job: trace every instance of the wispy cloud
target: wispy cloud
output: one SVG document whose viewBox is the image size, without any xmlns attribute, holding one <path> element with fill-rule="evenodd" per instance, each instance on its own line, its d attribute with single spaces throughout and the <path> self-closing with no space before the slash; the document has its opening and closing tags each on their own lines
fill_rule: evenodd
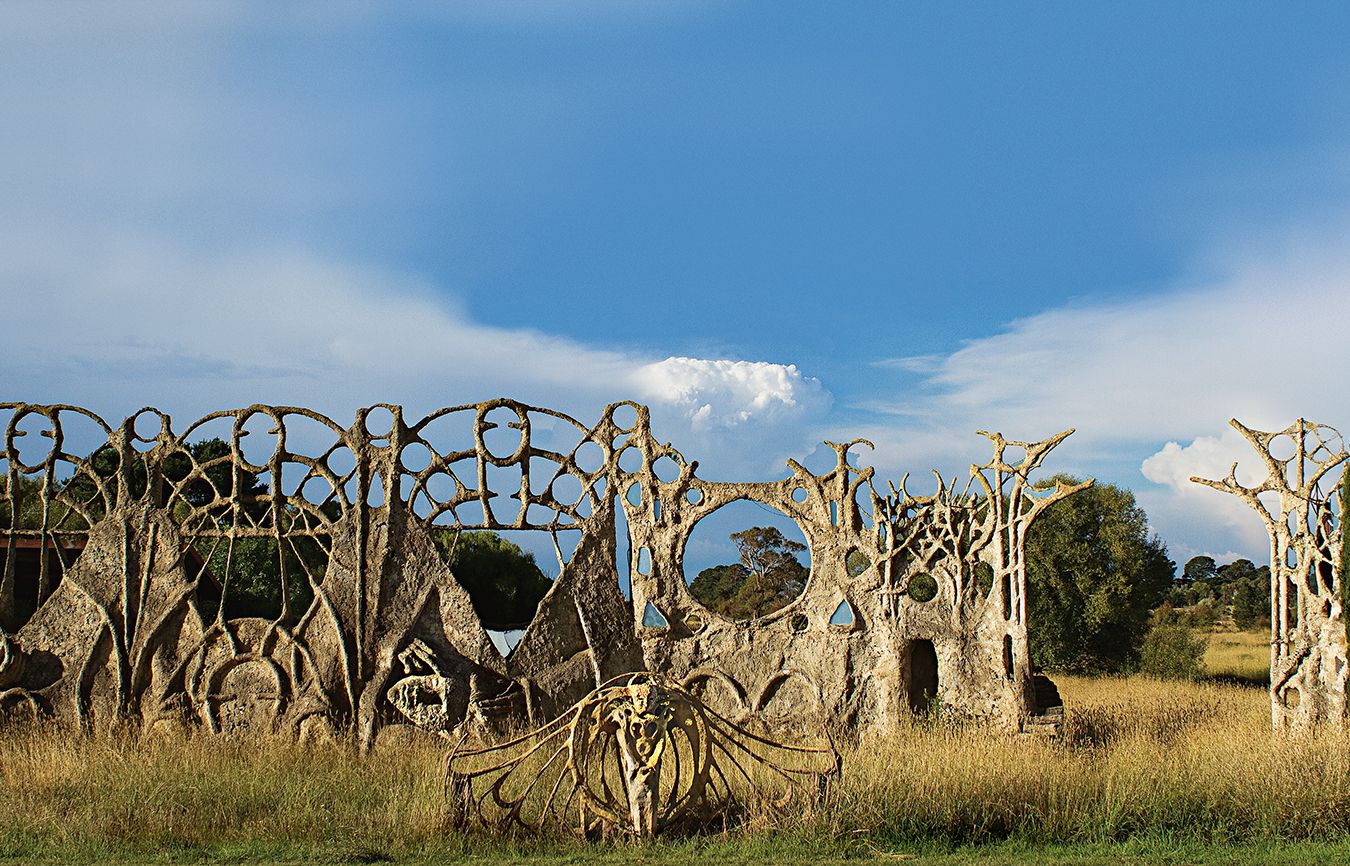
<svg viewBox="0 0 1350 866">
<path fill-rule="evenodd" d="M 1249 463 L 1249 446 L 1226 427 L 1230 416 L 1261 429 L 1281 429 L 1300 416 L 1334 424 L 1350 419 L 1350 395 L 1338 384 L 1350 378 L 1350 354 L 1343 327 L 1350 319 L 1350 224 L 1257 250 L 1234 251 L 1222 276 L 1204 284 L 1108 303 L 1068 305 L 1014 321 L 1001 333 L 970 341 L 943 358 L 891 359 L 884 366 L 922 375 L 919 398 L 869 402 L 859 407 L 885 415 L 885 422 L 859 425 L 856 432 L 878 441 L 877 466 L 961 468 L 952 431 L 996 429 L 1019 438 L 1039 438 L 1072 426 L 1078 428 L 1049 467 L 1106 476 L 1134 487 L 1164 537 L 1181 539 L 1176 554 L 1239 550 L 1256 557 L 1265 549 L 1261 524 L 1237 501 L 1189 482 L 1190 475 L 1224 476 L 1233 462 Z M 960 440 L 968 455 L 979 458 L 977 439 Z"/>
<path fill-rule="evenodd" d="M 879 368 L 919 374 L 933 374 L 940 370 L 944 359 L 944 355 L 934 354 L 905 356 L 877 360 L 873 362 L 872 366 Z"/>
<path fill-rule="evenodd" d="M 13 330 L 0 374 L 13 390 L 6 398 L 82 403 L 117 417 L 149 402 L 187 415 L 258 402 L 313 406 L 341 417 L 358 406 L 379 402 L 403 403 L 414 411 L 505 395 L 585 415 L 614 400 L 634 398 L 651 403 L 661 436 L 700 443 L 720 430 L 736 429 L 745 447 L 725 442 L 710 461 L 728 471 L 769 471 L 804 446 L 806 425 L 819 419 L 831 401 L 822 384 L 790 364 L 724 359 L 670 358 L 588 344 L 539 331 L 484 326 L 417 278 L 272 248 L 205 257 L 140 237 L 104 238 L 79 260 L 54 255 L 53 247 L 0 249 L 0 301 L 35 326 Z"/>
</svg>

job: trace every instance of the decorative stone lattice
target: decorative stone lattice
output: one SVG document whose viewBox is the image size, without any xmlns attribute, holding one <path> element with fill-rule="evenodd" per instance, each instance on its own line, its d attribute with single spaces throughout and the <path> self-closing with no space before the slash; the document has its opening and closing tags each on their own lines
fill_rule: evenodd
<svg viewBox="0 0 1350 866">
<path fill-rule="evenodd" d="M 942 481 L 932 497 L 874 490 L 871 470 L 849 462 L 854 443 L 835 445 L 836 466 L 819 475 L 790 460 L 786 479 L 730 484 L 699 479 L 696 464 L 653 436 L 645 406 L 615 403 L 591 426 L 552 410 L 495 400 L 444 409 L 410 422 L 396 405 L 361 409 L 349 427 L 304 408 L 261 406 L 212 414 L 176 432 L 167 416 L 147 408 L 114 427 L 79 407 L 6 403 L 1 519 L 8 521 L 0 596 L 0 701 L 17 712 L 40 712 L 83 725 L 202 726 L 213 731 L 278 731 L 301 737 L 349 728 L 368 746 L 388 726 L 415 726 L 446 734 L 544 724 L 617 675 L 659 671 L 734 724 L 817 726 L 823 717 L 845 730 L 889 726 L 912 711 L 938 706 L 1017 729 L 1030 725 L 1055 696 L 1033 677 L 1028 656 L 1023 546 L 1026 530 L 1041 510 L 1079 487 L 1035 488 L 1027 477 L 1067 432 L 1041 443 L 1009 442 L 993 433 L 994 459 L 973 468 L 964 489 Z M 799 524 L 808 541 L 813 566 L 803 594 L 780 610 L 744 623 L 723 618 L 695 600 L 685 583 L 684 546 L 697 521 L 742 498 L 777 508 Z M 432 539 L 441 529 L 531 530 L 552 535 L 561 570 L 513 652 L 499 652 Z M 249 559 L 266 539 L 280 559 L 282 610 L 275 618 L 229 616 L 230 601 L 251 578 Z M 618 509 L 626 519 L 631 563 L 616 562 Z M 66 450 L 66 434 L 80 426 L 93 441 L 80 456 Z M 25 584 L 15 566 L 20 554 L 37 556 L 36 578 Z M 226 443 L 210 458 L 189 446 L 213 435 Z M 286 589 L 307 584 L 314 600 L 302 605 Z M 568 557 L 558 539 L 569 533 L 580 538 Z M 618 574 L 631 571 L 631 599 L 620 590 Z M 202 562 L 225 563 L 213 575 Z"/>
<path fill-rule="evenodd" d="M 839 756 L 832 747 L 793 747 L 769 741 L 723 718 L 678 683 L 659 674 L 628 674 L 605 683 L 557 719 L 521 737 L 482 749 L 455 748 L 447 760 L 447 788 L 458 824 L 476 822 L 493 829 L 508 829 L 513 825 L 537 830 L 549 825 L 572 825 L 583 835 L 623 832 L 645 838 L 667 830 L 697 830 L 714 821 L 725 823 L 759 810 L 781 814 L 791 805 L 806 809 L 839 771 Z"/>
<path fill-rule="evenodd" d="M 1237 463 L 1224 480 L 1211 480 L 1195 477 L 1190 480 L 1240 497 L 1259 514 L 1268 529 L 1271 545 L 1271 705 L 1274 730 L 1306 730 L 1327 722 L 1339 728 L 1346 722 L 1347 640 L 1342 607 L 1340 492 L 1334 472 L 1349 456 L 1337 430 L 1300 419 L 1283 431 L 1265 432 L 1249 429 L 1233 418 L 1229 423 L 1251 443 L 1264 463 L 1266 478 L 1250 488 L 1237 481 Z"/>
</svg>

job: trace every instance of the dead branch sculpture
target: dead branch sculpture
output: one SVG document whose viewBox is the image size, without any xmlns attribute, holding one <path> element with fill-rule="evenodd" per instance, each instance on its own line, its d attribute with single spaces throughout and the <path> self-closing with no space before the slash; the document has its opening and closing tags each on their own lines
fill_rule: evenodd
<svg viewBox="0 0 1350 866">
<path fill-rule="evenodd" d="M 725 824 L 761 809 L 781 814 L 791 802 L 806 806 L 824 791 L 840 769 L 839 756 L 832 746 L 806 747 L 784 745 L 762 738 L 718 715 L 676 682 L 659 674 L 639 673 L 615 678 L 592 692 L 564 714 L 536 730 L 505 743 L 476 749 L 455 748 L 447 759 L 447 790 L 453 815 L 460 825 L 472 822 L 498 830 L 518 826 L 535 830 L 570 825 L 583 835 L 621 833 L 648 838 L 666 830 L 695 830 L 715 821 Z"/>
<path fill-rule="evenodd" d="M 1272 432 L 1255 431 L 1234 419 L 1229 422 L 1254 447 L 1267 473 L 1260 483 L 1249 487 L 1238 481 L 1236 462 L 1225 479 L 1212 480 L 1192 476 L 1191 481 L 1240 497 L 1263 519 L 1270 537 L 1271 605 L 1271 723 L 1276 730 L 1305 730 L 1327 722 L 1340 728 L 1346 722 L 1347 646 L 1341 598 L 1341 538 L 1339 491 L 1333 471 L 1349 457 L 1337 430 L 1300 419 L 1284 430 Z M 1277 498 L 1277 508 L 1267 500 Z"/>
</svg>

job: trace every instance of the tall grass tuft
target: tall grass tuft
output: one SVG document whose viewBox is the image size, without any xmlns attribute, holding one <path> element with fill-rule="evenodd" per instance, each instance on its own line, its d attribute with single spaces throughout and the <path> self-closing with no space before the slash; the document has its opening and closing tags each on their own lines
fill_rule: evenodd
<svg viewBox="0 0 1350 866">
<path fill-rule="evenodd" d="M 757 819 L 718 842 L 751 853 L 789 844 L 798 852 L 863 850 L 900 844 L 955 844 L 1008 840 L 1034 844 L 1101 844 L 1136 838 L 1167 838 L 1195 844 L 1350 839 L 1350 747 L 1344 734 L 1324 733 L 1290 740 L 1271 735 L 1266 692 L 1234 685 L 1165 681 L 1141 677 L 1102 679 L 1059 678 L 1067 709 L 1061 735 L 1054 739 L 999 733 L 965 721 L 943 718 L 913 721 L 888 734 L 866 736 L 845 751 L 843 777 L 826 804 L 784 816 Z M 0 732 L 0 855 L 46 847 L 130 850 L 327 850 L 376 859 L 419 851 L 497 852 L 575 845 L 561 839 L 491 839 L 481 834 L 461 835 L 446 824 L 440 764 L 444 746 L 433 740 L 384 745 L 365 757 L 344 744 L 296 745 L 284 740 L 231 740 L 202 735 L 144 737 L 82 736 L 42 727 Z"/>
</svg>

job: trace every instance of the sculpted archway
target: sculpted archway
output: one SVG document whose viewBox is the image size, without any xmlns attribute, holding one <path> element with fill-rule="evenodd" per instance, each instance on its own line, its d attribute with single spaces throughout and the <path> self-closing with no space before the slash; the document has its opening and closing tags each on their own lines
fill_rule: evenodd
<svg viewBox="0 0 1350 866">
<path fill-rule="evenodd" d="M 617 402 L 589 425 L 555 411 L 503 399 L 447 408 L 413 420 L 391 404 L 361 409 L 347 426 L 308 409 L 260 405 L 208 415 L 177 431 L 167 416 L 147 409 L 114 426 L 77 406 L 0 404 L 5 420 L 3 513 L 6 562 L 0 597 L 2 699 L 78 724 L 196 725 L 213 731 L 260 728 L 306 735 L 331 727 L 352 731 L 367 745 L 388 725 L 414 725 L 442 732 L 545 723 L 615 676 L 647 670 L 691 685 L 748 719 L 761 712 L 784 724 L 826 716 L 845 728 L 886 727 L 907 713 L 908 649 L 913 641 L 929 641 L 936 657 L 939 702 L 952 710 L 1020 729 L 1041 712 L 1027 651 L 1025 531 L 1047 505 L 1087 485 L 1036 487 L 1028 477 L 1069 431 L 1042 442 L 1012 442 L 988 433 L 994 454 L 960 486 L 942 479 L 930 497 L 874 487 L 874 472 L 851 462 L 858 442 L 834 444 L 835 466 L 818 474 L 791 460 L 781 479 L 738 483 L 703 480 L 695 463 L 653 434 L 646 406 Z M 801 596 L 765 616 L 738 623 L 711 613 L 688 592 L 682 559 L 689 533 L 703 516 L 738 499 L 757 501 L 781 511 L 803 528 L 811 551 L 811 572 Z M 469 529 L 580 534 L 569 557 L 557 546 L 558 574 L 513 652 L 499 652 L 432 537 Z M 236 616 L 234 602 L 265 571 L 279 581 L 280 610 L 269 616 Z M 103 441 L 80 455 L 66 451 L 63 428 L 74 417 L 97 428 Z M 619 591 L 616 528 L 620 508 L 629 536 L 631 599 Z M 36 574 L 20 574 L 15 553 L 27 544 L 39 552 Z M 29 616 L 16 605 L 16 588 L 31 580 L 37 604 Z M 35 449 L 24 434 L 43 429 L 49 445 Z M 196 445 L 214 431 L 223 444 L 211 450 Z M 928 596 L 911 590 L 922 577 L 936 588 Z"/>
</svg>

